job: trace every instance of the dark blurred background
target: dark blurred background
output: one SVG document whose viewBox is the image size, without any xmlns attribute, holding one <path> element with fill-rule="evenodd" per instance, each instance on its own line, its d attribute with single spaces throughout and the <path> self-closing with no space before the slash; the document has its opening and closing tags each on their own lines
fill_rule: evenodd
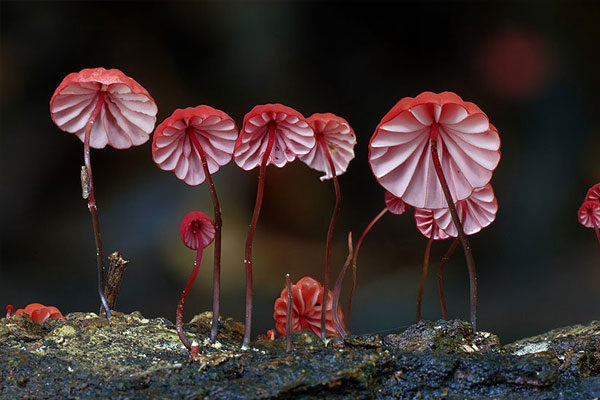
<svg viewBox="0 0 600 400">
<path fill-rule="evenodd" d="M 38 302 L 59 307 L 64 313 L 98 309 L 93 234 L 85 200 L 81 199 L 79 169 L 82 162 L 82 142 L 52 125 L 47 104 L 55 88 L 68 73 L 95 66 L 119 68 L 142 84 L 159 104 L 158 123 L 176 108 L 207 104 L 226 111 L 239 123 L 253 105 L 281 101 L 308 116 L 315 112 L 333 112 L 349 120 L 357 135 L 356 157 L 341 179 L 343 207 L 335 239 L 332 281 L 346 258 L 345 237 L 351 229 L 356 237 L 383 205 L 383 190 L 376 182 L 367 163 L 367 145 L 377 123 L 398 99 L 425 91 L 453 91 L 482 107 L 501 134 L 503 157 L 492 181 L 500 207 L 496 221 L 471 239 L 479 275 L 479 328 L 498 333 L 504 342 L 566 324 L 582 323 L 600 317 L 600 250 L 593 231 L 579 225 L 575 214 L 588 188 L 600 180 L 600 62 L 600 7 L 598 2 L 408 2 L 404 3 L 238 2 L 1 2 L 0 306 Z M 173 318 L 178 298 L 192 267 L 194 254 L 182 245 L 177 232 L 182 215 L 194 208 L 213 213 L 207 186 L 190 187 L 153 164 L 150 143 L 124 151 L 108 148 L 92 151 L 95 186 L 106 253 L 119 249 L 130 262 L 117 304 L 119 310 Z M 273 327 L 273 304 L 289 271 L 294 281 L 307 274 L 322 280 L 326 231 L 334 200 L 332 183 L 318 181 L 321 174 L 296 161 L 282 169 L 268 168 L 265 198 L 255 241 L 255 334 Z M 369 234 L 360 253 L 357 290 L 350 327 L 355 333 L 390 332 L 412 324 L 425 240 L 416 229 L 411 215 L 387 215 Z M 222 314 L 242 319 L 244 305 L 243 247 L 255 196 L 257 171 L 244 172 L 232 162 L 214 176 L 224 213 Z M 468 318 L 468 282 L 463 255 L 459 248 L 448 267 L 446 283 L 450 316 Z M 211 307 L 212 257 L 208 250 L 199 278 L 186 305 L 187 317 Z M 424 318 L 437 319 L 440 315 L 435 283 L 436 266 L 450 242 L 437 242 L 432 249 L 433 268 L 425 291 Z"/>
</svg>

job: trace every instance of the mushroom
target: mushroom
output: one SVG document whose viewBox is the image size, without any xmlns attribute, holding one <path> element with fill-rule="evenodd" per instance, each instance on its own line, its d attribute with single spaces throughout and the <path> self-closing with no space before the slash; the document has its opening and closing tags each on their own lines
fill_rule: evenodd
<svg viewBox="0 0 600 400">
<path fill-rule="evenodd" d="M 600 203 L 600 182 L 592 186 L 588 191 L 585 198 L 585 201 L 599 201 Z"/>
<path fill-rule="evenodd" d="M 53 122 L 62 130 L 76 135 L 84 144 L 84 165 L 81 169 L 82 192 L 83 198 L 88 200 L 88 206 L 91 216 L 95 239 L 98 270 L 98 293 L 107 317 L 112 316 L 104 294 L 104 282 L 105 276 L 104 258 L 95 196 L 90 158 L 90 147 L 101 149 L 108 144 L 117 149 L 125 149 L 135 145 L 141 145 L 147 141 L 156 121 L 157 107 L 151 96 L 140 84 L 117 69 L 93 68 L 70 74 L 64 78 L 55 91 L 50 101 L 50 111 Z"/>
<path fill-rule="evenodd" d="M 10 318 L 12 316 L 14 308 L 11 304 L 8 304 L 6 307 L 6 313 L 5 318 Z"/>
<path fill-rule="evenodd" d="M 600 202 L 592 200 L 584 201 L 578 211 L 578 217 L 580 224 L 586 227 L 594 229 L 599 243 L 600 245 Z"/>
<path fill-rule="evenodd" d="M 384 200 L 386 205 L 371 221 L 364 230 L 360 236 L 353 254 L 352 263 L 352 286 L 349 295 L 347 307 L 347 322 L 350 318 L 351 307 L 353 295 L 356 287 L 357 275 L 357 259 L 359 250 L 364 239 L 367 234 L 372 228 L 388 211 L 393 214 L 398 215 L 404 214 L 410 207 L 402 199 L 395 196 L 387 190 L 384 196 Z"/>
<path fill-rule="evenodd" d="M 371 139 L 369 146 L 369 161 L 374 174 L 381 185 L 408 204 L 420 209 L 436 209 L 448 207 L 464 250 L 470 279 L 470 317 L 472 326 L 476 330 L 477 285 L 475 265 L 467 238 L 463 231 L 454 203 L 467 198 L 475 188 L 483 187 L 489 182 L 500 159 L 500 139 L 497 131 L 489 121 L 487 116 L 473 103 L 464 101 L 456 94 L 449 92 L 440 93 L 424 92 L 414 98 L 407 97 L 402 99 L 383 117 Z"/>
<path fill-rule="evenodd" d="M 315 137 L 312 129 L 300 113 L 289 107 L 279 104 L 256 105 L 244 118 L 243 125 L 234 148 L 234 162 L 244 170 L 250 170 L 259 166 L 259 179 L 255 205 L 248 232 L 245 250 L 246 286 L 245 328 L 242 349 L 247 349 L 250 341 L 252 316 L 252 247 L 254 235 L 261 208 L 264 188 L 266 167 L 271 164 L 281 168 L 287 163 L 292 161 L 298 156 L 306 154 L 315 146 Z"/>
<path fill-rule="evenodd" d="M 356 137 L 348 122 L 342 118 L 330 113 L 320 114 L 316 113 L 310 116 L 307 120 L 314 132 L 317 144 L 309 153 L 300 157 L 302 161 L 312 168 L 326 173 L 320 179 L 322 181 L 333 178 L 336 199 L 333 213 L 329 225 L 326 244 L 326 252 L 323 285 L 326 298 L 329 291 L 329 284 L 331 257 L 331 246 L 336 223 L 341 207 L 341 193 L 337 177 L 345 172 L 349 163 L 354 157 L 354 147 L 356 143 Z M 325 310 L 323 308 L 321 318 L 321 339 L 325 339 Z"/>
<path fill-rule="evenodd" d="M 435 218 L 435 210 L 415 208 L 414 216 L 417 228 L 428 240 L 425 250 L 422 272 L 417 298 L 416 317 L 417 323 L 421 318 L 421 311 L 422 299 L 426 277 L 428 272 L 431 246 L 434 240 L 444 240 L 450 237 L 445 231 L 440 228 Z"/>
<path fill-rule="evenodd" d="M 238 135 L 238 130 L 232 118 L 224 112 L 205 105 L 200 105 L 192 108 L 177 109 L 156 128 L 153 139 L 152 152 L 154 161 L 161 169 L 174 172 L 177 177 L 192 186 L 199 185 L 206 180 L 212 198 L 214 209 L 215 238 L 214 243 L 213 288 L 213 314 L 210 341 L 215 342 L 218 329 L 220 294 L 221 234 L 222 224 L 221 211 L 218 196 L 211 176 L 231 160 L 236 139 Z"/>
<path fill-rule="evenodd" d="M 300 279 L 297 283 L 292 285 L 292 302 L 291 331 L 294 332 L 310 329 L 314 334 L 320 337 L 320 318 L 324 294 L 324 289 L 322 285 L 312 277 L 307 276 Z M 288 306 L 288 293 L 285 287 L 281 293 L 280 297 L 274 302 L 274 312 L 273 317 L 276 323 L 276 329 L 279 334 L 283 336 L 287 334 Z M 333 319 L 333 304 L 331 300 L 327 302 L 326 327 L 326 332 L 329 336 L 337 334 Z M 337 307 L 338 319 L 343 320 L 343 315 L 341 308 Z M 327 296 L 331 299 L 333 296 Z"/>
<path fill-rule="evenodd" d="M 498 209 L 498 204 L 491 185 L 489 183 L 482 188 L 474 189 L 473 193 L 466 199 L 456 203 L 457 212 L 466 235 L 472 235 L 477 233 L 482 229 L 488 226 L 495 220 Z M 443 319 L 447 320 L 447 312 L 443 287 L 443 271 L 446 264 L 453 253 L 458 243 L 458 233 L 451 216 L 448 208 L 434 210 L 434 218 L 438 226 L 448 235 L 456 238 L 442 258 L 438 272 L 438 290 Z"/>
<path fill-rule="evenodd" d="M 215 226 L 212 220 L 205 213 L 198 211 L 191 211 L 182 220 L 180 226 L 180 236 L 184 244 L 189 248 L 197 251 L 193 269 L 179 301 L 176 314 L 176 327 L 177 333 L 181 341 L 186 348 L 191 351 L 192 347 L 183 332 L 183 316 L 185 301 L 197 276 L 202 258 L 203 250 L 212 243 L 215 237 Z"/>
<path fill-rule="evenodd" d="M 35 322 L 41 324 L 50 319 L 64 319 L 64 317 L 60 311 L 56 307 L 50 306 L 45 306 L 39 303 L 31 303 L 24 308 L 26 309 L 20 309 L 16 310 L 15 315 L 21 315 L 26 314 L 30 316 Z"/>
</svg>

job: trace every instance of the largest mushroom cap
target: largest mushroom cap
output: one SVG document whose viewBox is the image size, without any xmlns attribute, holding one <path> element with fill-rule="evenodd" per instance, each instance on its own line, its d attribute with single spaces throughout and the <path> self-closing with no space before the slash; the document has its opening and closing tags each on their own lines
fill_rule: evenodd
<svg viewBox="0 0 600 400">
<path fill-rule="evenodd" d="M 96 148 L 103 148 L 108 144 L 117 149 L 123 149 L 142 144 L 148 140 L 156 121 L 157 107 L 153 99 L 143 87 L 133 79 L 116 69 L 93 68 L 70 74 L 64 78 L 55 91 L 50 101 L 50 111 L 52 119 L 61 130 L 77 135 L 83 142 L 85 137 L 85 128 L 102 93 L 104 100 L 100 112 L 93 125 L 90 136 L 90 146 Z"/>
<path fill-rule="evenodd" d="M 336 176 L 343 174 L 346 170 L 350 161 L 354 158 L 354 147 L 356 143 L 356 137 L 353 130 L 345 119 L 330 113 L 315 113 L 307 119 L 317 138 L 322 137 L 331 156 L 335 169 Z M 321 146 L 316 144 L 309 153 L 299 158 L 310 167 L 319 171 L 325 172 L 324 176 L 320 177 L 321 181 L 332 178 L 331 169 L 329 165 L 328 160 Z"/>
<path fill-rule="evenodd" d="M 315 137 L 312 129 L 302 115 L 292 108 L 279 104 L 256 105 L 244 118 L 243 125 L 236 143 L 234 151 L 234 160 L 243 170 L 250 170 L 260 165 L 263 156 L 267 148 L 269 127 L 272 123 L 274 130 L 274 141 L 272 149 L 267 161 L 267 165 L 273 164 L 282 168 L 287 162 L 291 162 L 298 156 L 306 154 L 315 146 Z"/>
<path fill-rule="evenodd" d="M 154 161 L 161 169 L 174 172 L 177 177 L 190 185 L 199 185 L 206 179 L 199 152 L 194 145 L 190 135 L 194 135 L 206 157 L 209 172 L 213 174 L 222 166 L 226 164 L 231 160 L 235 143 L 238 133 L 235 123 L 231 117 L 224 112 L 205 105 L 201 105 L 196 107 L 176 110 L 156 128 L 153 139 L 152 152 Z"/>
<path fill-rule="evenodd" d="M 464 101 L 456 94 L 449 92 L 439 93 L 425 92 L 414 98 L 406 97 L 401 100 L 383 117 L 371 139 L 369 146 L 369 160 L 373 173 L 384 188 L 414 207 L 432 209 L 448 207 L 436 174 L 431 154 L 431 138 L 437 138 L 438 152 L 444 174 L 454 201 L 463 200 L 471 194 L 474 188 L 483 187 L 490 181 L 492 174 L 500 159 L 500 139 L 497 131 L 489 122 L 488 118 L 475 104 Z"/>
</svg>

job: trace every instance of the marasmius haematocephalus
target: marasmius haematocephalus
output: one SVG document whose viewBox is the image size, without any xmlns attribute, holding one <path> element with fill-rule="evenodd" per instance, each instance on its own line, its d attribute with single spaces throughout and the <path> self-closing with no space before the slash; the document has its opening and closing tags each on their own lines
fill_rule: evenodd
<svg viewBox="0 0 600 400">
<path fill-rule="evenodd" d="M 215 238 L 214 243 L 213 289 L 213 313 L 211 333 L 211 341 L 215 342 L 218 328 L 220 296 L 221 234 L 222 225 L 221 208 L 215 187 L 211 176 L 231 160 L 238 131 L 234 120 L 224 112 L 205 105 L 175 110 L 172 115 L 159 124 L 154 133 L 152 151 L 154 161 L 161 169 L 174 172 L 177 177 L 192 186 L 199 185 L 206 180 L 212 198 L 214 209 Z"/>
<path fill-rule="evenodd" d="M 495 220 L 498 209 L 498 204 L 492 187 L 489 183 L 482 188 L 476 188 L 469 197 L 456 203 L 457 212 L 466 235 L 473 235 L 477 233 L 482 229 L 488 226 Z M 449 236 L 456 238 L 442 258 L 438 271 L 438 291 L 442 315 L 443 320 L 447 320 L 447 311 L 444 294 L 443 285 L 443 271 L 445 266 L 458 244 L 458 232 L 454 224 L 448 208 L 433 210 L 433 214 L 436 224 Z"/>
<path fill-rule="evenodd" d="M 88 208 L 91 214 L 95 238 L 98 269 L 98 291 L 102 305 L 107 316 L 111 315 L 104 293 L 104 281 L 105 277 L 104 258 L 95 196 L 90 158 L 90 147 L 98 149 L 104 148 L 107 144 L 117 149 L 123 149 L 143 144 L 148 140 L 156 122 L 157 106 L 147 90 L 133 79 L 116 69 L 92 68 L 67 75 L 56 89 L 50 101 L 50 111 L 53 122 L 62 130 L 77 135 L 84 144 L 84 165 L 81 169 L 82 195 L 88 202 Z"/>
<path fill-rule="evenodd" d="M 578 219 L 581 225 L 594 229 L 599 243 L 600 245 L 600 183 L 597 183 L 589 189 L 583 202 L 578 211 Z"/>
<path fill-rule="evenodd" d="M 292 285 L 292 301 L 291 330 L 293 332 L 309 329 L 316 335 L 320 337 L 321 324 L 320 319 L 324 293 L 324 289 L 322 285 L 312 277 L 307 276 L 300 279 L 297 283 Z M 276 329 L 281 336 L 287 335 L 288 307 L 288 293 L 285 287 L 281 293 L 280 297 L 275 301 L 273 317 L 276 323 Z M 334 337 L 337 333 L 333 318 L 333 302 L 328 300 L 326 310 L 326 334 Z M 343 314 L 339 306 L 337 312 L 339 320 L 343 321 Z M 330 293 L 329 299 L 333 298 Z"/>
<path fill-rule="evenodd" d="M 45 306 L 39 303 L 31 303 L 24 308 L 26 309 L 20 309 L 16 310 L 15 315 L 21 315 L 25 314 L 30 316 L 35 322 L 41 324 L 50 319 L 65 319 L 59 309 L 53 306 Z"/>
<path fill-rule="evenodd" d="M 472 325 L 476 330 L 477 286 L 475 266 L 468 240 L 462 229 L 454 203 L 467 198 L 475 188 L 483 187 L 489 182 L 500 159 L 500 140 L 497 130 L 493 127 L 485 113 L 473 103 L 464 101 L 456 93 L 444 92 L 439 94 L 424 92 L 414 98 L 407 97 L 402 99 L 384 116 L 374 132 L 369 145 L 369 160 L 373 173 L 383 187 L 415 208 L 428 209 L 449 208 L 465 253 L 470 280 L 470 317 Z"/>
<path fill-rule="evenodd" d="M 353 130 L 345 119 L 330 113 L 315 113 L 307 119 L 315 134 L 316 144 L 309 153 L 300 157 L 302 161 L 312 168 L 326 173 L 320 178 L 322 182 L 327 179 L 333 179 L 336 199 L 333 213 L 330 222 L 327 235 L 324 275 L 323 282 L 326 301 L 329 290 L 330 267 L 331 261 L 331 247 L 336 223 L 341 207 L 341 192 L 337 177 L 345 172 L 349 163 L 354 157 L 354 147 L 356 143 L 356 137 Z M 326 339 L 325 326 L 325 311 L 323 307 L 321 318 L 321 339 Z"/>
<path fill-rule="evenodd" d="M 245 328 L 242 349 L 247 349 L 250 341 L 252 314 L 252 247 L 254 235 L 261 208 L 264 188 L 266 167 L 271 164 L 282 167 L 299 156 L 306 154 L 314 147 L 316 142 L 313 130 L 302 115 L 292 108 L 279 104 L 256 105 L 244 118 L 242 127 L 234 148 L 234 162 L 244 170 L 251 170 L 259 165 L 259 176 L 256 200 L 248 233 L 245 250 L 246 284 Z"/>
<path fill-rule="evenodd" d="M 387 190 L 384 196 L 385 206 L 368 224 L 360 236 L 354 251 L 353 250 L 352 265 L 352 284 L 348 298 L 346 318 L 348 324 L 350 317 L 353 294 L 356 288 L 357 274 L 357 261 L 359 250 L 363 241 L 368 233 L 372 228 L 388 211 L 393 214 L 398 215 L 404 214 L 410 207 L 402 199 L 395 196 Z"/>
<path fill-rule="evenodd" d="M 198 273 L 202 258 L 203 250 L 212 243 L 215 237 L 215 226 L 212 220 L 205 213 L 198 211 L 192 211 L 185 215 L 180 224 L 180 236 L 185 246 L 197 252 L 192 272 L 186 285 L 182 293 L 177 307 L 176 318 L 176 331 L 182 343 L 188 350 L 192 351 L 192 347 L 186 337 L 183 331 L 183 315 L 185 302 Z"/>
</svg>

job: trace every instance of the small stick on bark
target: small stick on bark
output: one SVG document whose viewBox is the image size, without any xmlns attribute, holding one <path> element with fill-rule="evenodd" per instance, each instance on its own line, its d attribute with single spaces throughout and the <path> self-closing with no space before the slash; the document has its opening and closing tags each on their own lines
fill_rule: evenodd
<svg viewBox="0 0 600 400">
<path fill-rule="evenodd" d="M 114 309 L 117 297 L 119 293 L 123 278 L 124 273 L 129 261 L 123 259 L 120 253 L 117 251 L 112 253 L 108 256 L 109 264 L 107 281 L 104 294 L 110 309 Z M 100 313 L 104 313 L 104 309 L 101 306 Z"/>
<path fill-rule="evenodd" d="M 286 351 L 291 353 L 292 349 L 292 343 L 291 339 L 292 329 L 292 304 L 293 300 L 292 295 L 292 287 L 289 272 L 286 276 L 287 305 L 287 310 L 286 333 Z"/>
</svg>

